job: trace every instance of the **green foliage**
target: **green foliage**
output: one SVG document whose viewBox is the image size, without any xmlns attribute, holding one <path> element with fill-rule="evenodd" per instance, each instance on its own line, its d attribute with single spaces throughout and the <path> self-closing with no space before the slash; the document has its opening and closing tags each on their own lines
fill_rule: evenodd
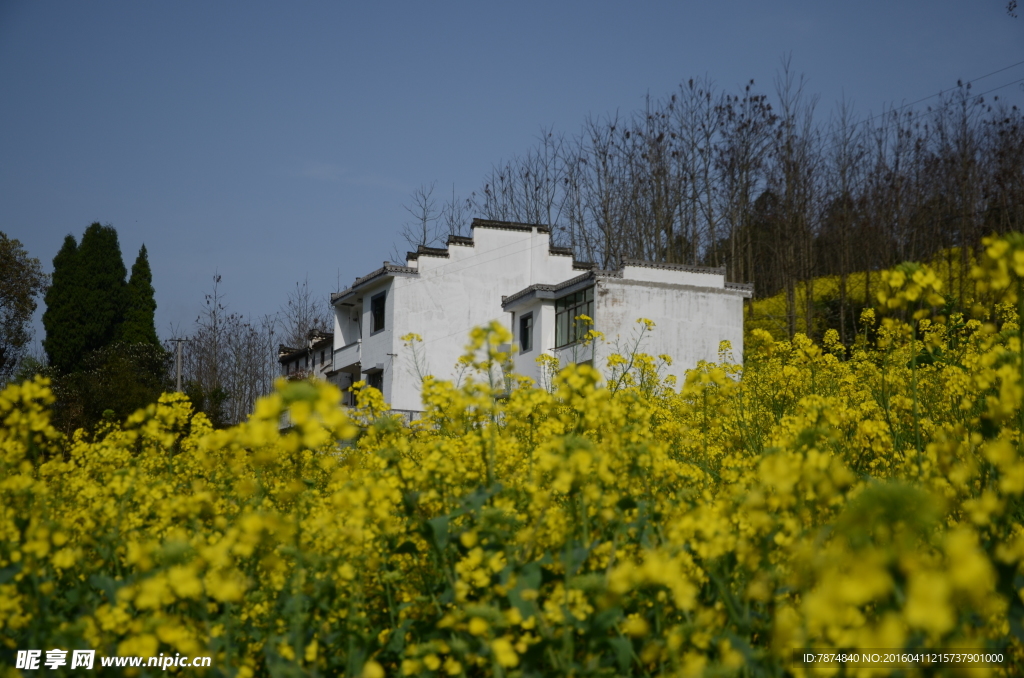
<svg viewBox="0 0 1024 678">
<path fill-rule="evenodd" d="M 154 325 L 155 299 L 148 253 L 142 246 L 128 282 L 116 231 L 113 227 L 94 223 L 85 231 L 80 244 L 69 234 L 54 261 L 53 284 L 46 296 L 47 309 L 43 319 L 46 330 L 44 345 L 51 366 L 45 371 L 54 381 L 56 424 L 68 434 L 77 428 L 92 428 L 107 416 L 122 419 L 135 410 L 154 402 L 164 390 L 169 390 L 169 354 L 159 344 Z"/>
<path fill-rule="evenodd" d="M 199 382 L 190 380 L 183 386 L 185 395 L 189 398 L 196 412 L 201 412 L 205 414 L 215 428 L 222 428 L 228 425 L 227 417 L 225 411 L 225 405 L 230 396 L 229 392 L 221 386 L 206 388 Z"/>
<path fill-rule="evenodd" d="M 43 341 L 49 364 L 58 372 L 63 373 L 71 370 L 83 352 L 83 341 L 80 333 L 75 330 L 78 324 L 81 311 L 78 302 L 79 289 L 78 284 L 78 245 L 74 237 L 68 234 L 53 261 L 52 283 L 45 296 L 46 310 L 43 315 L 43 323 L 46 335 Z"/>
<path fill-rule="evenodd" d="M 0 231 L 0 385 L 4 382 L 14 371 L 31 336 L 29 323 L 36 308 L 35 297 L 46 288 L 47 276 L 43 273 L 38 259 L 28 256 L 20 241 L 10 238 Z"/>
<path fill-rule="evenodd" d="M 82 333 L 85 352 L 95 351 L 108 345 L 115 339 L 124 314 L 126 293 L 125 277 L 127 273 L 123 262 L 116 231 L 113 227 L 94 223 L 85 231 L 78 252 L 78 283 L 81 289 L 81 323 L 78 330 Z M 85 358 L 84 352 L 80 360 Z"/>
<path fill-rule="evenodd" d="M 126 302 L 123 320 L 118 332 L 120 341 L 128 343 L 160 344 L 156 333 L 154 316 L 156 308 L 155 293 L 152 283 L 152 275 L 145 245 L 143 245 L 131 270 L 131 276 L 128 282 L 125 297 Z"/>
<path fill-rule="evenodd" d="M 172 386 L 169 379 L 171 354 L 157 344 L 116 342 L 92 352 L 83 359 L 82 369 L 68 374 L 54 376 L 53 386 L 58 402 L 55 408 L 55 427 L 68 434 L 79 428 L 91 429 L 105 419 L 122 421 L 135 411 L 155 402 L 163 392 L 171 390 Z"/>
<path fill-rule="evenodd" d="M 80 369 L 87 354 L 112 342 L 123 317 L 125 304 L 125 271 L 116 231 L 111 227 L 94 223 L 85 231 L 80 246 L 70 234 L 54 259 L 53 285 L 46 297 L 47 310 L 43 318 L 46 335 L 44 346 L 51 364 L 60 375 Z"/>
<path fill-rule="evenodd" d="M 48 368 L 38 357 L 29 354 L 23 356 L 17 365 L 10 380 L 13 383 L 21 383 L 29 380 L 37 375 L 44 374 Z"/>
</svg>

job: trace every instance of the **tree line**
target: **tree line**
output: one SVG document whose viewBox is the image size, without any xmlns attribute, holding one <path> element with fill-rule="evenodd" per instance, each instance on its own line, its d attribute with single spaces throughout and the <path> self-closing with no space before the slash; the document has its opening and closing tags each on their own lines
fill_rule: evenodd
<svg viewBox="0 0 1024 678">
<path fill-rule="evenodd" d="M 218 273 L 191 328 L 174 330 L 171 340 L 160 342 L 155 327 L 156 301 L 147 249 L 143 244 L 129 274 L 124 264 L 116 228 L 93 222 L 79 240 L 69 233 L 53 260 L 53 275 L 44 274 L 38 258 L 29 256 L 20 242 L 0 232 L 0 386 L 41 374 L 50 378 L 55 396 L 54 424 L 68 435 L 78 428 L 93 430 L 104 421 L 122 421 L 135 410 L 156 401 L 161 393 L 175 390 L 179 376 L 177 353 L 180 345 L 180 387 L 199 411 L 204 411 L 216 427 L 242 422 L 254 409 L 256 400 L 270 392 L 280 371 L 277 359 L 280 346 L 302 347 L 311 331 L 328 331 L 332 324 L 327 298 L 314 294 L 306 280 L 296 285 L 279 311 L 252 319 L 229 309 Z M 30 322 L 40 294 L 45 301 L 43 356 L 35 356 L 26 350 L 31 337 Z"/>
<path fill-rule="evenodd" d="M 124 264 L 116 230 L 112 226 L 93 223 L 85 230 L 80 242 L 69 233 L 54 259 L 52 279 L 44 297 L 46 308 L 42 319 L 46 335 L 42 343 L 48 364 L 37 368 L 52 379 L 56 402 L 54 413 L 56 425 L 68 434 L 78 428 L 91 428 L 104 420 L 121 421 L 136 409 L 154 401 L 169 385 L 167 378 L 167 355 L 159 342 L 154 323 L 156 303 L 146 245 L 141 247 L 129 274 Z"/>
<path fill-rule="evenodd" d="M 972 252 L 986 233 L 1024 230 L 1024 120 L 1019 109 L 976 93 L 971 83 L 959 83 L 923 109 L 896 105 L 864 120 L 844 101 L 825 118 L 818 115 L 818 98 L 807 91 L 806 82 L 784 63 L 768 95 L 749 82 L 739 93 L 724 92 L 706 78 L 692 79 L 630 114 L 587 118 L 574 136 L 546 129 L 526 153 L 495 164 L 469 198 L 435 196 L 435 183 L 419 188 L 405 207 L 413 218 L 400 235 L 410 246 L 434 244 L 449 234 L 466 235 L 471 217 L 551 224 L 556 245 L 571 247 L 578 258 L 609 270 L 625 258 L 724 267 L 729 281 L 753 282 L 758 298 L 784 293 L 789 333 L 795 333 L 798 312 L 808 329 L 824 314 L 848 342 L 858 308 L 879 278 L 870 274 L 905 260 L 924 260 L 944 251 L 960 289 L 947 291 L 954 308 L 967 296 Z M 18 242 L 0 234 L 0 382 L 43 368 L 26 364 L 27 325 L 39 293 L 46 288 L 43 344 L 60 403 L 56 414 L 66 430 L 97 423 L 108 415 L 121 418 L 175 385 L 174 342 L 160 344 L 154 326 L 155 298 L 146 248 L 142 248 L 128 276 L 113 227 L 93 223 L 79 241 L 69 235 L 54 260 L 52 284 Z M 243 420 L 279 374 L 278 348 L 304 346 L 310 331 L 331 329 L 330 307 L 304 283 L 295 286 L 281 310 L 254 319 L 231 311 L 217 275 L 192 328 L 173 332 L 181 340 L 183 390 L 218 426 Z M 839 278 L 837 299 L 813 299 L 814 286 L 799 284 L 820 275 Z M 848 290 L 848 278 L 857 271 L 862 290 Z"/>
<path fill-rule="evenodd" d="M 181 361 L 183 390 L 195 407 L 208 415 L 215 426 L 231 425 L 243 421 L 254 411 L 256 400 L 272 391 L 274 382 L 281 373 L 278 358 L 280 347 L 300 348 L 304 346 L 311 331 L 331 331 L 333 322 L 327 296 L 315 294 L 305 279 L 289 292 L 286 302 L 277 312 L 252 318 L 231 310 L 222 286 L 222 275 L 214 274 L 210 291 L 204 295 L 204 304 L 190 331 L 167 342 L 167 350 L 176 350 L 175 339 L 181 338 Z"/>
<path fill-rule="evenodd" d="M 432 185 L 421 187 L 406 207 L 416 219 L 401 235 L 409 245 L 430 244 L 448 233 L 465 234 L 469 215 L 551 225 L 556 245 L 571 247 L 578 258 L 607 269 L 616 267 L 622 258 L 725 267 L 729 281 L 754 283 L 757 297 L 786 293 L 789 332 L 795 332 L 798 309 L 807 314 L 807 327 L 814 327 L 812 314 L 825 312 L 815 298 L 797 299 L 797 294 L 813 295 L 813 286 L 797 284 L 825 274 L 841 278 L 833 322 L 847 340 L 855 312 L 848 299 L 847 276 L 854 271 L 876 271 L 906 260 L 924 260 L 945 249 L 958 248 L 956 265 L 965 273 L 983 234 L 1024 229 L 1024 121 L 1019 108 L 976 94 L 971 83 L 959 82 L 923 109 L 892 105 L 873 117 L 859 118 L 850 102 L 840 102 L 828 116 L 818 115 L 819 100 L 784 60 L 769 97 L 750 81 L 739 94 L 723 91 L 707 78 L 689 79 L 662 99 L 647 98 L 643 107 L 631 114 L 587 118 L 574 136 L 546 129 L 525 153 L 497 163 L 483 177 L 482 188 L 465 198 L 435 199 Z M 967 290 L 951 290 L 955 305 Z"/>
</svg>

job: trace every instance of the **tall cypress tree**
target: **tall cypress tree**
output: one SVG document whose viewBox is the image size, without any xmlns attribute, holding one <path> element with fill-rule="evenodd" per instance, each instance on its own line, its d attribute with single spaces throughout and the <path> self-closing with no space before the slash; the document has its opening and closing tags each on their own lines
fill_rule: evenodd
<svg viewBox="0 0 1024 678">
<path fill-rule="evenodd" d="M 116 338 L 118 329 L 122 323 L 126 304 L 126 270 L 122 259 L 116 229 L 93 222 L 86 230 L 79 245 L 69 234 L 54 260 L 53 283 L 45 298 L 47 308 L 43 318 L 46 335 L 44 346 L 51 364 L 60 374 L 80 370 L 86 355 L 109 344 Z"/>
<path fill-rule="evenodd" d="M 46 336 L 42 343 L 50 364 L 62 375 L 75 369 L 85 352 L 84 336 L 81 331 L 82 317 L 82 287 L 79 274 L 77 241 L 70 233 L 65 239 L 61 249 L 53 260 L 53 272 L 50 286 L 44 297 L 46 308 L 42 318 Z"/>
<path fill-rule="evenodd" d="M 156 400 L 162 392 L 170 387 L 168 354 L 159 343 L 154 326 L 155 299 L 146 247 L 141 248 L 128 283 L 116 231 L 111 227 L 93 223 L 85 232 L 79 245 L 69 234 L 54 261 L 53 283 L 45 298 L 47 308 L 43 318 L 46 331 L 44 345 L 55 373 L 54 390 L 58 398 L 54 422 L 60 429 L 69 433 L 80 427 L 92 427 L 111 412 L 119 419 Z"/>
<path fill-rule="evenodd" d="M 126 288 L 124 317 L 118 333 L 119 340 L 128 343 L 141 343 L 159 345 L 154 319 L 156 307 L 155 292 L 152 283 L 152 274 L 145 245 L 143 245 L 131 270 L 131 275 Z"/>
<path fill-rule="evenodd" d="M 116 229 L 94 222 L 85 232 L 78 250 L 78 275 L 82 289 L 81 296 L 82 309 L 81 328 L 85 353 L 105 347 L 116 339 L 118 329 L 124 317 L 126 289 L 125 279 L 127 272 L 123 262 Z"/>
</svg>

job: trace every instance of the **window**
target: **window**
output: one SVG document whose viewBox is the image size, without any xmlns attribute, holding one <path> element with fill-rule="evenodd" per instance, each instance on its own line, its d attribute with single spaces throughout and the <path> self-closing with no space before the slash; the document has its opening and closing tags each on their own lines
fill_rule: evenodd
<svg viewBox="0 0 1024 678">
<path fill-rule="evenodd" d="M 528 313 L 520 317 L 519 326 L 519 345 L 521 353 L 527 353 L 532 350 L 533 320 L 532 313 Z"/>
<path fill-rule="evenodd" d="M 580 341 L 588 330 L 588 322 L 575 319 L 583 314 L 593 319 L 594 293 L 594 288 L 590 287 L 558 299 L 555 304 L 556 315 L 555 320 L 556 328 L 555 347 L 559 348 Z"/>
<path fill-rule="evenodd" d="M 371 298 L 372 333 L 375 333 L 385 329 L 385 310 L 386 292 L 383 292 Z"/>
<path fill-rule="evenodd" d="M 325 362 L 325 352 L 323 349 L 320 353 L 320 359 L 321 364 L 324 364 Z"/>
<path fill-rule="evenodd" d="M 383 372 L 376 372 L 371 374 L 367 375 L 367 380 L 368 386 L 375 388 L 383 393 Z"/>
</svg>

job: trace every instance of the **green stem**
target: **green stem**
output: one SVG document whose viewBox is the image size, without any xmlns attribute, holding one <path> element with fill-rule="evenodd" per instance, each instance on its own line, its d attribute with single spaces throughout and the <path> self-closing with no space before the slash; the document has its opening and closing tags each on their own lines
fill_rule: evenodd
<svg viewBox="0 0 1024 678">
<path fill-rule="evenodd" d="M 913 405 L 913 416 L 916 448 L 918 460 L 918 475 L 920 479 L 922 471 L 922 444 L 919 425 L 918 400 L 918 387 L 916 357 L 917 357 L 916 346 L 916 325 L 912 325 L 911 359 L 912 377 Z"/>
</svg>

